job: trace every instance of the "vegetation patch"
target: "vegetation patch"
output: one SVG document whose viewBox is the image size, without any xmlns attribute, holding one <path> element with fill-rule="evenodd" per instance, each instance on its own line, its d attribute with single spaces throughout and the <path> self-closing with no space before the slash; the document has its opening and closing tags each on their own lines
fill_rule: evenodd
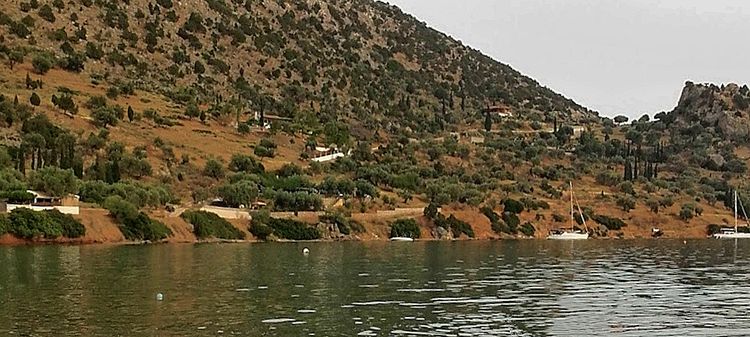
<svg viewBox="0 0 750 337">
<path fill-rule="evenodd" d="M 519 231 L 524 235 L 528 237 L 533 237 L 535 234 L 536 229 L 535 228 L 530 222 L 526 222 L 520 227 Z"/>
<path fill-rule="evenodd" d="M 272 235 L 280 239 L 303 241 L 316 240 L 321 238 L 321 234 L 317 229 L 305 223 L 299 221 L 288 219 L 277 219 L 269 217 L 268 212 L 259 212 L 253 215 L 253 220 L 250 228 L 250 232 L 259 239 L 266 240 Z"/>
<path fill-rule="evenodd" d="M 85 235 L 85 228 L 80 222 L 69 215 L 63 214 L 56 210 L 48 211 L 36 211 L 25 208 L 19 208 L 14 210 L 7 216 L 3 215 L 0 219 L 0 234 L 9 233 L 17 237 L 25 239 L 36 239 L 40 238 L 53 239 L 61 237 L 70 238 L 78 238 Z"/>
<path fill-rule="evenodd" d="M 458 219 L 453 215 L 446 218 L 440 213 L 435 220 L 436 225 L 452 232 L 454 238 L 457 238 L 464 234 L 471 238 L 475 238 L 475 234 L 471 225 L 463 221 Z"/>
<path fill-rule="evenodd" d="M 418 239 L 421 235 L 421 231 L 418 225 L 414 219 L 399 219 L 391 224 L 390 238 L 399 237 L 405 237 L 414 239 Z"/>
<path fill-rule="evenodd" d="M 158 241 L 163 240 L 172 235 L 172 231 L 167 226 L 160 222 L 149 218 L 147 214 L 141 212 L 132 204 L 118 196 L 111 196 L 106 199 L 103 205 L 111 214 L 119 224 L 119 228 L 126 239 L 136 241 L 140 240 L 153 241 Z"/>
<path fill-rule="evenodd" d="M 604 215 L 593 215 L 592 218 L 595 222 L 605 226 L 608 230 L 619 230 L 628 225 L 620 219 L 606 216 Z"/>
<path fill-rule="evenodd" d="M 320 221 L 325 224 L 335 224 L 338 228 L 341 233 L 345 235 L 350 235 L 353 233 L 363 233 L 367 231 L 364 226 L 350 217 L 346 215 L 339 212 L 335 212 L 333 213 L 327 213 L 320 217 Z"/>
<path fill-rule="evenodd" d="M 186 211 L 180 215 L 183 219 L 193 225 L 193 231 L 197 238 L 202 239 L 214 238 L 230 240 L 240 240 L 245 239 L 245 234 L 230 223 L 224 219 L 213 213 L 202 211 Z"/>
</svg>

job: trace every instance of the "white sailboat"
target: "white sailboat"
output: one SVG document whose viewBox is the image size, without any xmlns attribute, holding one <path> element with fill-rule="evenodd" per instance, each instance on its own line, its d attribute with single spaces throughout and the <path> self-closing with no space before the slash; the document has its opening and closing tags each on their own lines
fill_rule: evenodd
<svg viewBox="0 0 750 337">
<path fill-rule="evenodd" d="M 575 203 L 578 207 L 579 214 L 581 218 L 585 231 L 576 230 L 574 220 L 574 199 L 573 186 L 571 181 L 570 183 L 570 217 L 571 225 L 569 229 L 565 229 L 555 230 L 551 231 L 547 238 L 547 239 L 552 240 L 585 240 L 589 238 L 589 234 L 587 228 L 584 215 L 580 208 L 580 206 L 576 201 Z"/>
<path fill-rule="evenodd" d="M 748 215 L 745 212 L 744 207 L 738 197 L 737 191 L 735 189 L 734 194 L 734 228 L 728 227 L 722 228 L 720 232 L 713 235 L 713 238 L 720 239 L 750 239 L 750 233 L 740 233 L 738 230 L 738 204 L 742 211 L 746 220 Z"/>
</svg>

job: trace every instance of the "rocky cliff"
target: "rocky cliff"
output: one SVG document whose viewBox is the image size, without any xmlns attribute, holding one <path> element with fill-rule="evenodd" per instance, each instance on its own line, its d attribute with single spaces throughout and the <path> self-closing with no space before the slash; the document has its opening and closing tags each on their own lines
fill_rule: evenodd
<svg viewBox="0 0 750 337">
<path fill-rule="evenodd" d="M 740 86 L 736 84 L 718 86 L 714 84 L 695 84 L 691 82 L 687 82 L 677 106 L 670 115 L 677 122 L 684 125 L 699 123 L 705 127 L 712 128 L 726 139 L 736 142 L 746 142 L 750 140 L 750 90 L 747 85 Z"/>
</svg>

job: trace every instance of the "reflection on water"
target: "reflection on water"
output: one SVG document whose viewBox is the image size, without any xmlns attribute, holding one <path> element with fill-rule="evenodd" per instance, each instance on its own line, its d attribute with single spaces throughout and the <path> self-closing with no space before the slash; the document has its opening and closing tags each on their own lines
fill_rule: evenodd
<svg viewBox="0 0 750 337">
<path fill-rule="evenodd" d="M 523 241 L 493 242 L 364 243 L 196 245 L 48 247 L 0 247 L 0 336 L 205 336 L 228 335 L 261 336 L 707 336 L 750 336 L 750 291 L 749 286 L 750 242 L 718 241 L 590 241 L 580 242 Z M 305 245 L 313 251 L 307 258 L 300 252 Z M 165 293 L 164 301 L 155 301 L 155 293 Z"/>
</svg>

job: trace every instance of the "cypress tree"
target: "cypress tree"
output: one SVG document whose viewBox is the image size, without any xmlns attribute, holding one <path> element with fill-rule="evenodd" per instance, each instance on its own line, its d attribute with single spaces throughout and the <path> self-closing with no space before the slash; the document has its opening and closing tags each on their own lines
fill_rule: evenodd
<svg viewBox="0 0 750 337">
<path fill-rule="evenodd" d="M 492 130 L 493 121 L 492 118 L 491 113 L 488 111 L 485 115 L 485 120 L 484 125 L 485 129 L 487 132 L 491 132 Z"/>
<path fill-rule="evenodd" d="M 624 179 L 625 181 L 629 181 L 633 180 L 633 173 L 631 164 L 629 160 L 626 160 L 624 168 Z"/>
</svg>

